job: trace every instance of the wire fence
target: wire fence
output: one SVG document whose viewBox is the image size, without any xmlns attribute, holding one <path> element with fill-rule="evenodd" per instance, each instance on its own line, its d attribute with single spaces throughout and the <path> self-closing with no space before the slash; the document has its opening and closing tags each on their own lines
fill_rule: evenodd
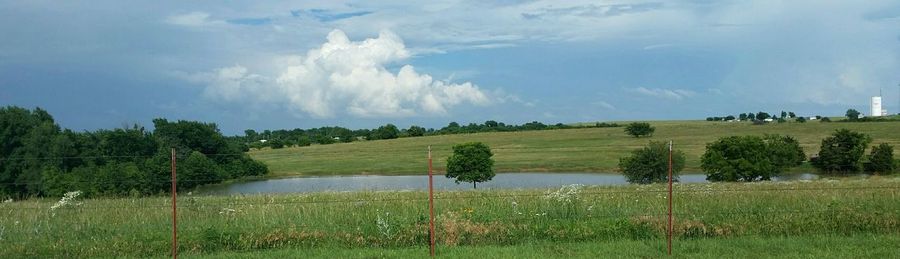
<svg viewBox="0 0 900 259">
<path fill-rule="evenodd" d="M 661 222 L 663 217 L 674 216 L 676 225 L 683 219 L 689 221 L 712 217 L 742 219 L 781 217 L 832 217 L 836 214 L 883 215 L 886 223 L 871 223 L 887 231 L 900 230 L 900 206 L 891 206 L 877 201 L 873 207 L 853 207 L 851 202 L 832 204 L 817 204 L 803 203 L 795 208 L 767 203 L 742 209 L 738 204 L 726 211 L 698 205 L 696 201 L 691 201 L 692 206 L 682 206 L 681 202 L 676 202 L 675 213 L 665 213 L 667 199 L 696 199 L 701 195 L 720 197 L 734 194 L 759 198 L 771 195 L 796 194 L 809 198 L 812 191 L 832 194 L 832 201 L 847 197 L 851 201 L 885 199 L 896 202 L 900 184 L 882 182 L 876 185 L 846 186 L 811 186 L 803 185 L 751 187 L 733 185 L 704 189 L 688 188 L 693 185 L 676 185 L 673 197 L 668 197 L 668 191 L 659 186 L 644 188 L 619 187 L 591 188 L 577 192 L 577 199 L 584 203 L 603 201 L 611 197 L 638 201 L 648 206 L 625 205 L 621 208 L 585 209 L 586 204 L 579 205 L 578 211 L 570 215 L 566 204 L 547 204 L 550 191 L 469 192 L 465 191 L 438 191 L 433 198 L 440 218 L 455 213 L 465 215 L 468 224 L 531 224 L 537 222 L 554 222 L 575 225 L 607 220 L 621 220 L 630 221 L 652 219 L 651 225 Z M 178 211 L 179 228 L 190 236 L 207 235 L 201 232 L 216 228 L 216 224 L 230 222 L 219 217 L 232 214 L 237 210 L 265 210 L 279 207 L 271 213 L 284 213 L 312 211 L 332 218 L 312 224 L 302 221 L 312 216 L 305 214 L 295 220 L 285 220 L 282 215 L 275 219 L 244 219 L 245 226 L 228 226 L 229 233 L 240 235 L 314 230 L 328 232 L 328 228 L 349 230 L 374 227 L 381 228 L 380 223 L 358 218 L 360 214 L 372 219 L 373 207 L 403 208 L 398 210 L 405 211 L 401 219 L 394 219 L 390 224 L 399 228 L 425 232 L 412 237 L 427 236 L 427 207 L 429 199 L 423 191 L 393 194 L 347 194 L 331 193 L 324 195 L 257 195 L 222 197 L 212 196 L 178 196 L 177 207 L 173 207 L 172 200 L 152 197 L 136 199 L 129 204 L 115 203 L 105 199 L 84 200 L 78 205 L 59 210 L 51 209 L 53 202 L 29 200 L 0 204 L 0 214 L 4 214 L 10 219 L 23 216 L 42 217 L 54 213 L 81 213 L 96 218 L 137 211 L 142 215 L 152 215 L 151 225 L 156 228 L 170 225 L 166 215 L 174 210 Z M 561 207 L 554 215 L 532 210 L 527 213 L 507 209 L 502 212 L 480 212 L 477 217 L 458 209 L 474 203 L 487 210 L 502 205 L 508 207 L 511 198 L 533 208 Z M 40 232 L 18 241 L 2 234 L 9 222 L 5 219 L 0 235 L 0 246 L 31 243 L 42 238 L 54 240 L 66 234 Z M 171 184 L 173 180 L 158 181 L 122 180 L 75 180 L 76 183 L 124 184 L 137 182 L 159 184 Z M 149 158 L 155 156 L 83 156 L 46 158 L 41 159 L 80 159 Z M 81 229 L 118 227 L 102 221 L 89 220 L 77 223 Z M 42 185 L 47 183 L 34 181 L 1 182 L 0 185 Z M 759 235 L 763 233 L 784 233 L 783 230 L 756 229 L 745 235 Z M 532 230 L 529 238 L 540 239 L 548 229 Z M 369 232 L 364 240 L 381 240 L 378 232 Z M 185 179 L 176 182 L 206 182 L 221 179 Z M 328 215 L 330 209 L 341 211 L 347 215 Z M 643 197 L 663 195 L 665 199 L 659 200 Z M 245 154 L 206 154 L 210 156 L 241 155 Z M 159 233 L 169 233 L 170 229 L 158 229 Z M 438 231 L 438 240 L 447 240 Z M 879 193 L 868 197 L 863 193 Z M 42 228 L 39 222 L 33 229 Z M 74 231 L 70 229 L 60 229 L 56 231 Z M 6 158 L 0 160 L 9 161 L 16 158 Z M 448 231 L 444 225 L 439 231 Z M 813 230 L 797 231 L 805 233 Z"/>
</svg>

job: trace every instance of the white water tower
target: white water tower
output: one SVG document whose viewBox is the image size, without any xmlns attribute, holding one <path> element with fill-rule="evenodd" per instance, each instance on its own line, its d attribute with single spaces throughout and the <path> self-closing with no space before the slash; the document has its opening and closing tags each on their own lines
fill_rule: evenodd
<svg viewBox="0 0 900 259">
<path fill-rule="evenodd" d="M 871 107 L 871 116 L 875 117 L 879 117 L 885 115 L 883 114 L 882 103 L 882 97 L 880 96 L 874 96 L 873 98 L 872 96 Z"/>
</svg>

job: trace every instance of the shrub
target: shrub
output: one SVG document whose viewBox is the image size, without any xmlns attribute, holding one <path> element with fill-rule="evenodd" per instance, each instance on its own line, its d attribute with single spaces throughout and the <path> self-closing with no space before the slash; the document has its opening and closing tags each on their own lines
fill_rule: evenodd
<svg viewBox="0 0 900 259">
<path fill-rule="evenodd" d="M 808 120 L 804 117 L 800 117 L 795 120 L 800 123 L 804 123 Z"/>
<path fill-rule="evenodd" d="M 768 180 L 780 173 L 780 169 L 776 164 L 771 161 L 766 142 L 762 138 L 755 136 L 733 136 L 729 137 L 725 137 L 707 145 L 706 151 L 701 158 L 701 168 L 707 173 L 707 180 L 712 181 L 745 181 Z"/>
<path fill-rule="evenodd" d="M 805 153 L 797 140 L 789 136 L 783 136 L 775 134 L 767 134 L 763 139 L 766 144 L 766 149 L 771 161 L 779 168 L 787 168 L 800 165 L 806 158 Z"/>
<path fill-rule="evenodd" d="M 820 151 L 818 157 L 813 165 L 819 169 L 826 172 L 856 172 L 860 170 L 860 160 L 864 154 L 867 145 L 871 142 L 871 138 L 867 135 L 845 129 L 839 129 L 832 135 L 822 140 Z"/>
<path fill-rule="evenodd" d="M 628 182 L 632 183 L 643 184 L 666 182 L 668 177 L 668 170 L 669 148 L 667 143 L 651 141 L 646 147 L 632 151 L 631 156 L 620 158 L 619 165 Z M 685 159 L 684 152 L 675 150 L 672 154 L 672 161 L 673 181 L 677 181 L 678 174 L 684 167 Z"/>
<path fill-rule="evenodd" d="M 629 124 L 625 129 L 626 133 L 635 137 L 648 136 L 652 135 L 655 130 L 649 123 L 641 122 L 635 122 Z"/>
<path fill-rule="evenodd" d="M 869 156 L 869 162 L 867 165 L 866 171 L 871 172 L 887 174 L 891 173 L 895 170 L 896 166 L 893 155 L 893 147 L 885 142 L 880 145 L 873 147 Z"/>
<path fill-rule="evenodd" d="M 444 175 L 448 178 L 456 178 L 455 182 L 469 182 L 473 183 L 473 187 L 477 189 L 477 183 L 491 180 L 495 175 L 493 168 L 494 162 L 492 158 L 493 154 L 488 146 L 480 142 L 471 142 L 453 146 L 453 152 L 447 161 L 447 173 Z"/>
<path fill-rule="evenodd" d="M 273 149 L 280 149 L 285 147 L 285 142 L 278 139 L 275 139 L 268 141 L 269 146 Z"/>
</svg>

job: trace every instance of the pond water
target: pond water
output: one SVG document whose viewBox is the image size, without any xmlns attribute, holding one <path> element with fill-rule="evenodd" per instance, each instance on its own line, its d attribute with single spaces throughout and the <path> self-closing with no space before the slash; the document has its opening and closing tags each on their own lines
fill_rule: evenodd
<svg viewBox="0 0 900 259">
<path fill-rule="evenodd" d="M 196 194 L 218 195 L 284 193 L 366 191 L 427 190 L 428 184 L 428 176 L 424 175 L 400 176 L 374 175 L 351 176 L 306 177 L 265 180 L 224 184 L 206 186 L 197 190 Z M 600 173 L 499 173 L 490 181 L 478 184 L 478 189 L 552 188 L 570 184 L 599 185 L 623 185 L 628 184 L 624 176 L 620 174 Z M 473 188 L 472 183 L 464 183 L 456 184 L 453 179 L 446 178 L 442 175 L 434 175 L 434 186 L 436 190 L 468 190 Z M 814 174 L 804 173 L 802 174 L 790 174 L 772 180 L 776 181 L 810 180 L 819 178 Z M 699 183 L 706 182 L 704 174 L 681 174 L 679 181 L 683 183 Z"/>
</svg>

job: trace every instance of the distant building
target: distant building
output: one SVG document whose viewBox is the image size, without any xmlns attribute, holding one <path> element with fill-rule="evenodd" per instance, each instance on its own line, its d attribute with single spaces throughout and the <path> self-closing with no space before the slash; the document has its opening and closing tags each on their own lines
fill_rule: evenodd
<svg viewBox="0 0 900 259">
<path fill-rule="evenodd" d="M 763 120 L 766 122 L 770 122 L 775 121 L 771 118 L 767 118 Z"/>
<path fill-rule="evenodd" d="M 886 115 L 885 111 L 882 107 L 882 97 L 880 96 L 873 96 L 871 102 L 871 116 L 874 117 L 878 117 Z"/>
<path fill-rule="evenodd" d="M 266 139 L 262 139 L 258 141 L 261 143 L 265 143 L 268 141 Z"/>
</svg>

